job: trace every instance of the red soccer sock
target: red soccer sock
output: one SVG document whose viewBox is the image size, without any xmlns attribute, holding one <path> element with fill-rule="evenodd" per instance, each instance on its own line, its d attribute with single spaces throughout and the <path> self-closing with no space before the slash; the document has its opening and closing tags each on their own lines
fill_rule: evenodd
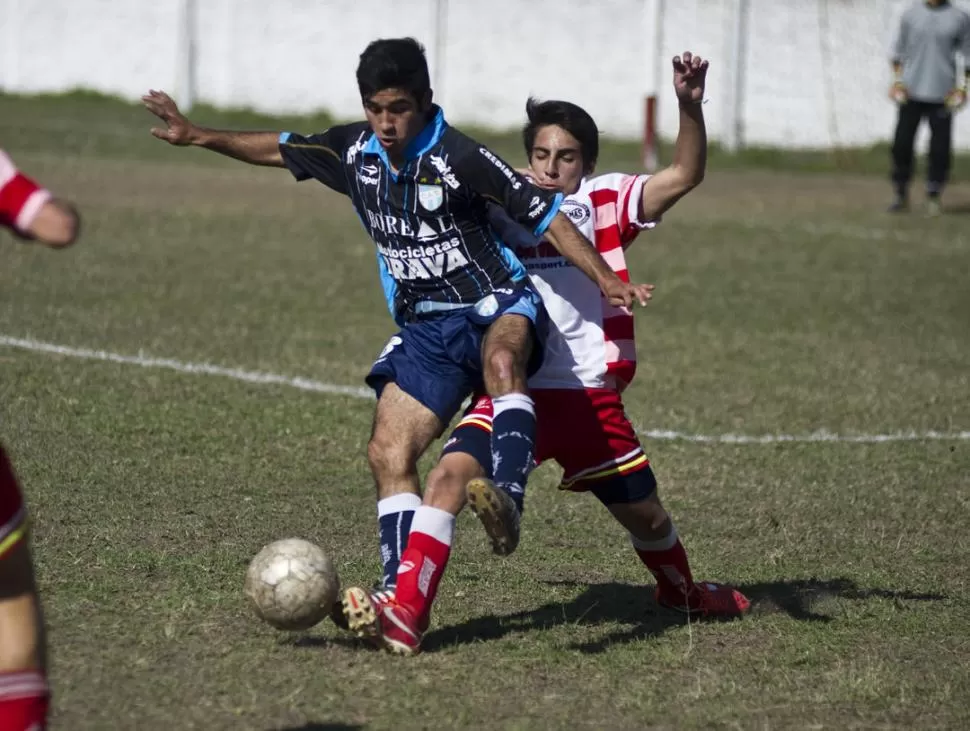
<svg viewBox="0 0 970 731">
<path fill-rule="evenodd" d="M 675 529 L 671 524 L 671 532 L 666 538 L 655 541 L 643 541 L 631 536 L 631 541 L 641 561 L 656 579 L 659 592 L 666 598 L 676 603 L 684 602 L 694 583 L 686 552 Z"/>
<path fill-rule="evenodd" d="M 455 523 L 455 516 L 445 511 L 427 506 L 422 506 L 415 511 L 406 549 L 402 555 L 397 580 L 396 601 L 412 612 L 422 630 L 428 626 L 432 605 L 449 558 Z"/>
<path fill-rule="evenodd" d="M 4 731 L 41 731 L 46 728 L 46 723 L 49 699 L 49 690 L 44 674 L 37 670 L 0 672 L 0 728 Z"/>
</svg>

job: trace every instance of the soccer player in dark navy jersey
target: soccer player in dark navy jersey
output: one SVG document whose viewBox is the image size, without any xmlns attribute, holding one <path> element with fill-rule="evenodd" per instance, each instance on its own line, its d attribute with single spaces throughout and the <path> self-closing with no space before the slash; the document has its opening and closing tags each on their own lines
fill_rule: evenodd
<svg viewBox="0 0 970 731">
<path fill-rule="evenodd" d="M 492 447 L 495 476 L 472 501 L 498 554 L 509 554 L 517 545 L 525 482 L 533 463 L 534 405 L 527 391 L 527 376 L 541 364 L 545 311 L 522 266 L 489 225 L 487 203 L 499 204 L 514 221 L 547 238 L 563 255 L 594 280 L 613 304 L 627 306 L 650 299 L 649 286 L 623 282 L 558 209 L 563 196 L 534 186 L 491 151 L 448 125 L 440 108 L 433 104 L 425 52 L 414 39 L 374 40 L 361 55 L 356 77 L 367 121 L 333 127 L 310 137 L 291 133 L 218 131 L 198 127 L 185 118 L 168 95 L 154 90 L 142 98 L 147 108 L 167 124 L 151 133 L 174 145 L 197 145 L 254 164 L 288 168 L 297 180 L 315 179 L 349 198 L 376 247 L 377 261 L 389 309 L 400 328 L 383 349 L 366 380 L 379 396 L 368 453 L 378 492 L 378 510 L 385 585 L 392 589 L 414 510 L 421 505 L 416 462 L 454 417 L 464 398 L 482 385 L 494 402 Z M 454 517 L 443 513 L 440 526 L 424 526 L 428 530 L 443 530 Z"/>
</svg>

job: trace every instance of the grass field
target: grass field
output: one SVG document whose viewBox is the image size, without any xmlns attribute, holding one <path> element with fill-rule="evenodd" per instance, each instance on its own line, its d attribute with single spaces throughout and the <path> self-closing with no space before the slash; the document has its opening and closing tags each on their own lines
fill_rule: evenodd
<svg viewBox="0 0 970 731">
<path fill-rule="evenodd" d="M 0 431 L 22 478 L 35 521 L 34 547 L 50 625 L 56 729 L 320 729 L 967 728 L 970 724 L 970 442 L 965 438 L 741 444 L 652 439 L 645 444 L 698 576 L 738 584 L 755 602 L 752 616 L 738 623 L 687 625 L 652 605 L 652 588 L 621 531 L 592 498 L 557 493 L 555 467 L 541 467 L 532 482 L 521 550 L 508 560 L 495 559 L 475 518 L 464 514 L 425 654 L 409 661 L 368 650 L 326 623 L 302 635 L 281 634 L 257 622 L 243 602 L 242 579 L 247 561 L 267 541 L 295 534 L 318 542 L 334 556 L 344 582 L 372 582 L 378 575 L 374 496 L 364 454 L 373 403 L 366 399 L 0 346 Z M 886 179 L 809 162 L 814 174 L 748 168 L 715 156 L 707 181 L 630 251 L 633 273 L 658 285 L 654 303 L 638 317 L 641 369 L 628 395 L 629 413 L 641 428 L 695 435 L 802 436 L 820 432 L 848 437 L 970 430 L 970 185 L 953 185 L 943 218 L 886 217 Z M 135 356 L 174 358 L 356 386 L 393 329 L 379 291 L 372 247 L 346 203 L 313 183 L 297 185 L 282 171 L 253 169 L 195 150 L 174 150 L 148 137 L 148 113 L 98 99 L 26 100 L 0 96 L 0 138 L 22 167 L 80 205 L 85 221 L 82 243 L 60 254 L 21 245 L 0 233 L 0 335 Z M 601 169 L 636 169 L 636 145 L 607 144 Z M 274 123 L 209 111 L 205 119 L 227 124 Z M 518 163 L 515 139 L 495 138 L 500 150 Z M 285 121 L 311 131 L 314 121 Z"/>
</svg>

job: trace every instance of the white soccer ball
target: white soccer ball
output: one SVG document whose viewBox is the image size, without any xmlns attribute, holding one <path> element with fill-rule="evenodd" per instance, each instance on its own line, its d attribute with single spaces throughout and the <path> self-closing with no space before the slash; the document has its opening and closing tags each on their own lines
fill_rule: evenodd
<svg viewBox="0 0 970 731">
<path fill-rule="evenodd" d="M 258 616 L 271 625 L 281 630 L 305 630 L 317 624 L 328 615 L 337 600 L 339 589 L 339 577 L 329 556 L 318 546 L 304 539 L 290 538 L 274 542 L 264 547 L 252 560 L 247 570 L 245 581 L 245 592 Z"/>
</svg>

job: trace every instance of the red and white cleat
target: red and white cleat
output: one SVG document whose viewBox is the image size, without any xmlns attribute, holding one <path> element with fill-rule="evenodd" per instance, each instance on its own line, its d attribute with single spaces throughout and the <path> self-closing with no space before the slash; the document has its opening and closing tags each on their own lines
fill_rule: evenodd
<svg viewBox="0 0 970 731">
<path fill-rule="evenodd" d="M 660 605 L 691 617 L 715 619 L 729 619 L 740 618 L 750 610 L 750 600 L 739 591 L 729 586 L 708 582 L 696 582 L 686 594 L 679 592 L 675 595 L 664 595 L 658 588 L 655 599 Z"/>
<path fill-rule="evenodd" d="M 357 635 L 394 654 L 409 656 L 419 653 L 422 636 L 425 629 L 409 609 L 398 603 L 392 593 L 384 591 L 372 594 L 358 587 L 351 587 L 344 592 L 343 606 L 349 629 Z"/>
</svg>

